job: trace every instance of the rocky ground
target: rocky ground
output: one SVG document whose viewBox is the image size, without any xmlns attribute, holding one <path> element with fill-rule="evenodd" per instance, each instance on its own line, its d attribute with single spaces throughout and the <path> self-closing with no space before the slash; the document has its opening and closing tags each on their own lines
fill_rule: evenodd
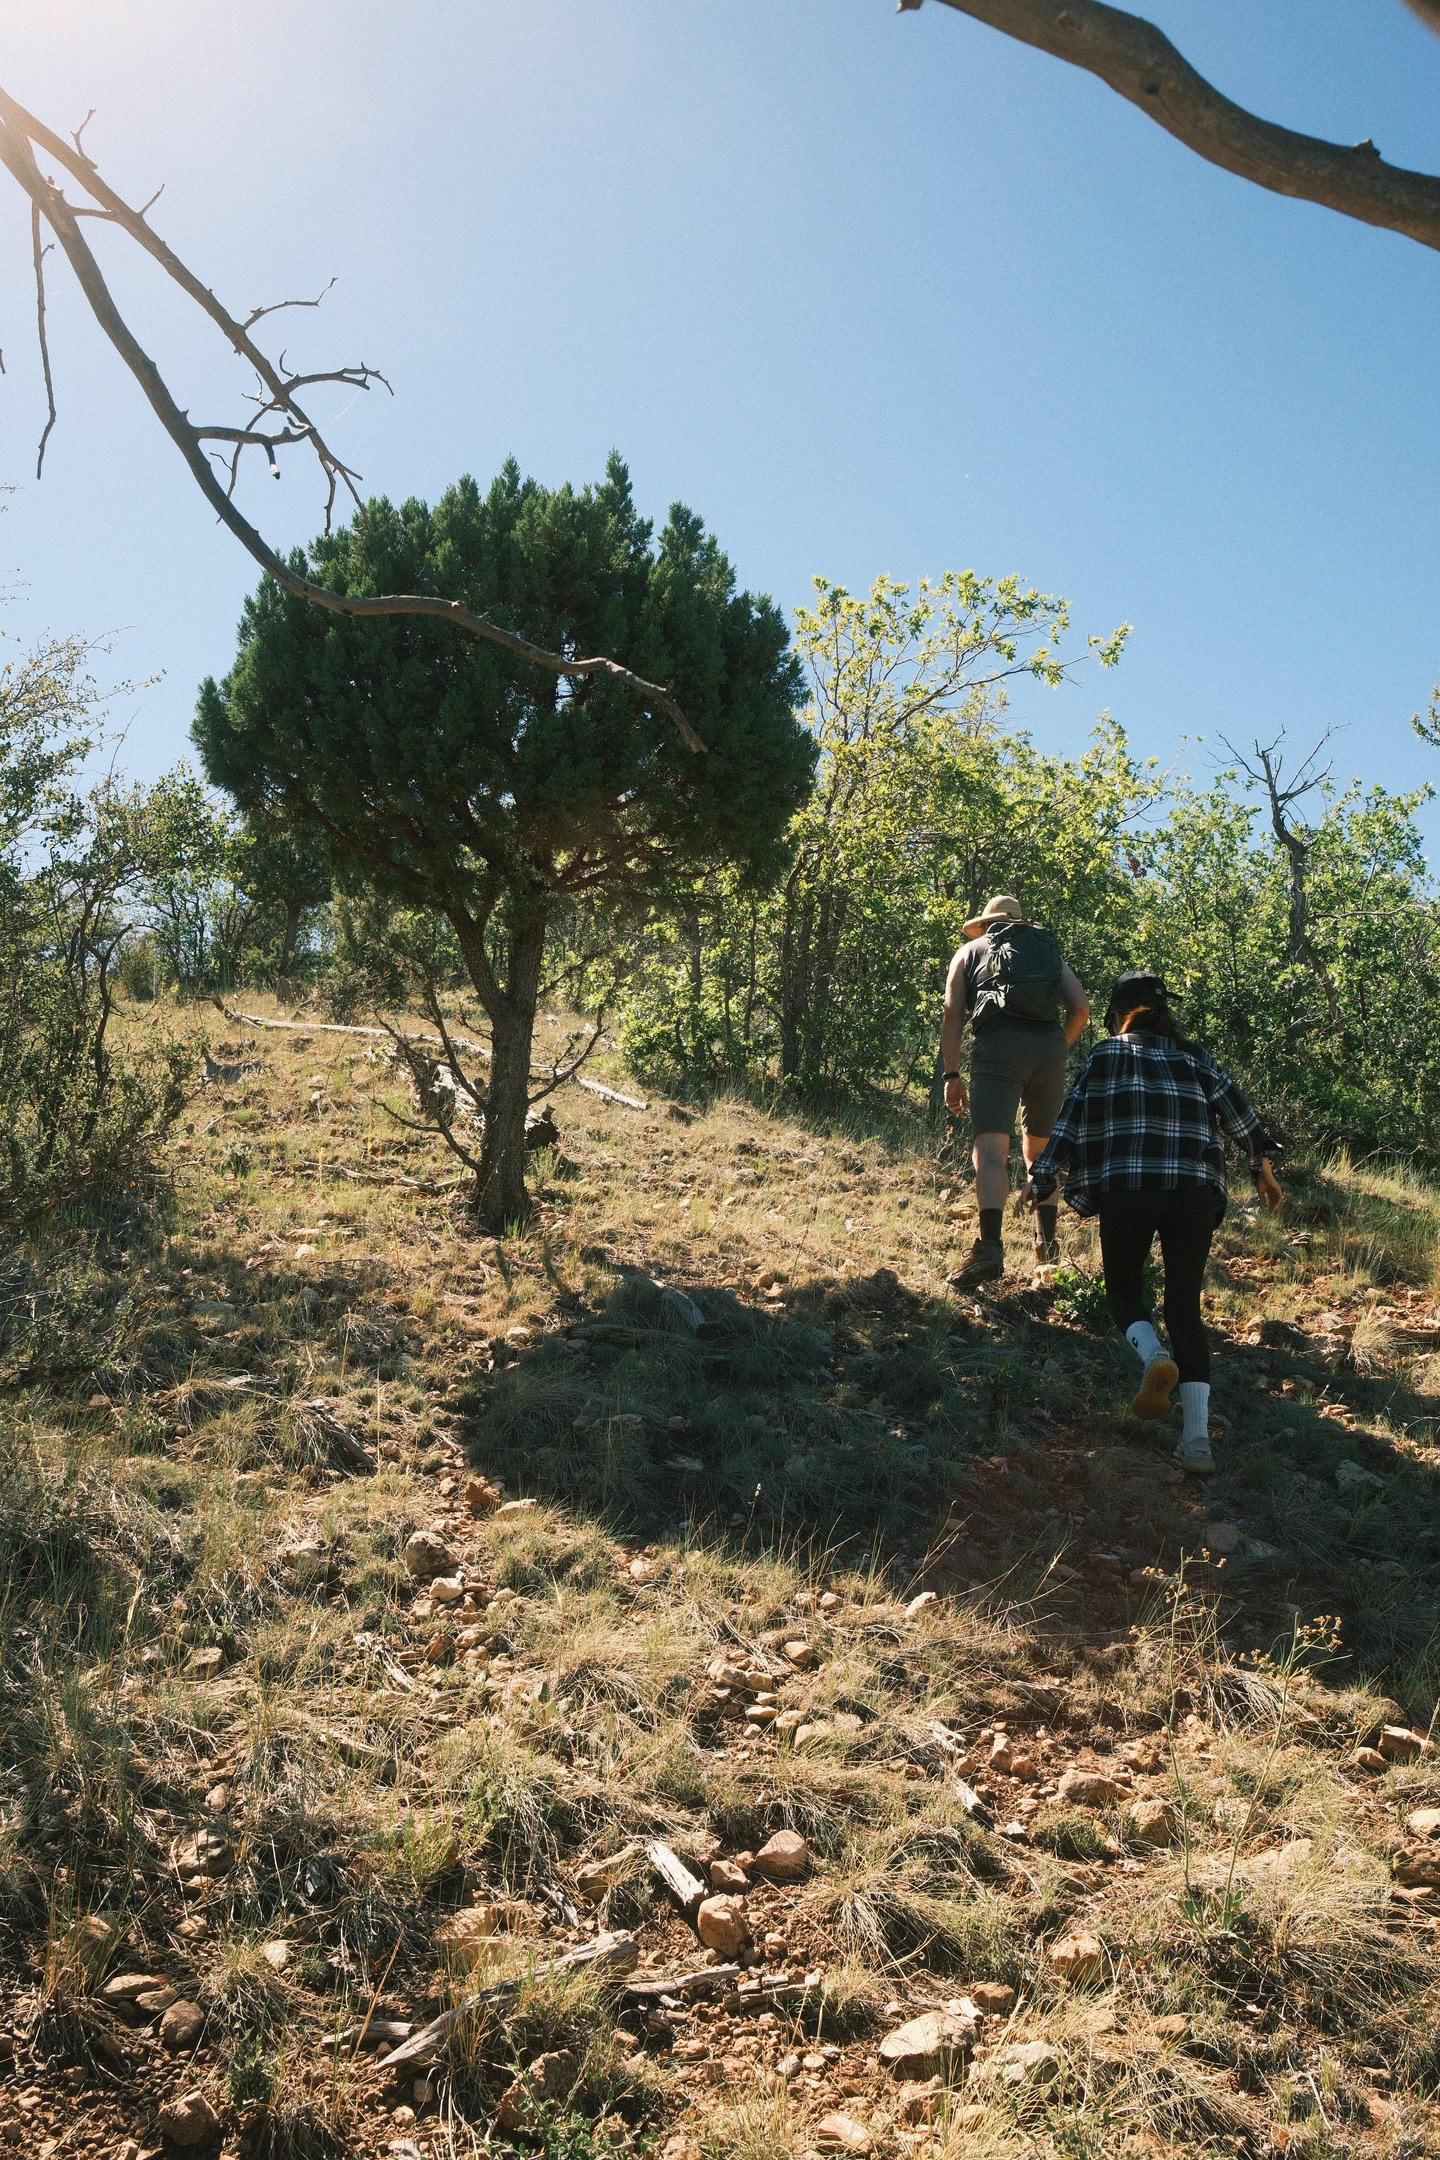
<svg viewBox="0 0 1440 2160">
<path fill-rule="evenodd" d="M 945 1284 L 974 1229 L 953 1143 L 899 1118 L 866 1126 L 562 1091 L 554 1142 L 535 1155 L 536 1218 L 504 1245 L 474 1235 L 443 1149 L 386 1119 L 401 1087 L 374 1037 L 217 1020 L 204 1083 L 176 1150 L 174 1198 L 97 1237 L 77 1222 L 5 1266 L 0 1917 L 6 1936 L 0 2139 L 34 2154 L 445 2155 L 507 2145 L 568 2160 L 642 2148 L 672 2160 L 727 2154 L 1425 2153 L 1434 2147 L 1440 1779 L 1434 1756 L 1440 1201 L 1421 1185 L 1337 1168 L 1301 1175 L 1277 1224 L 1233 1210 L 1212 1273 L 1218 1476 L 1203 1486 L 1170 1465 L 1170 1435 L 1124 1415 L 1128 1363 L 1099 1318 L 1090 1232 L 1072 1224 L 1059 1272 L 1018 1264 L 993 1295 L 957 1300 Z"/>
</svg>

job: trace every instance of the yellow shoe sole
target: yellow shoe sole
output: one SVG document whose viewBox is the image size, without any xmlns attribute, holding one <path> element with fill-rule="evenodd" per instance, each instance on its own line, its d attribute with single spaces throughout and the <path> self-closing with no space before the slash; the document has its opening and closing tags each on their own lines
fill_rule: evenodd
<svg viewBox="0 0 1440 2160">
<path fill-rule="evenodd" d="M 1168 1414 L 1171 1396 L 1178 1383 L 1178 1368 L 1172 1360 L 1163 1357 L 1153 1361 L 1147 1366 L 1141 1388 L 1131 1405 L 1132 1414 L 1143 1420 L 1160 1420 Z"/>
</svg>

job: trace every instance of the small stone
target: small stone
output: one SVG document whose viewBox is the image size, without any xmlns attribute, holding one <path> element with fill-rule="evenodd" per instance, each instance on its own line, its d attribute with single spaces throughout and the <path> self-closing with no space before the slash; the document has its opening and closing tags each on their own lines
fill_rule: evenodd
<svg viewBox="0 0 1440 2160">
<path fill-rule="evenodd" d="M 179 2002 L 178 1991 L 167 1983 L 162 1982 L 134 1997 L 134 2005 L 137 2011 L 149 2018 L 154 2018 L 169 2010 L 171 2006 Z"/>
<path fill-rule="evenodd" d="M 209 1813 L 222 1813 L 228 1808 L 230 1800 L 230 1786 L 222 1782 L 211 1787 L 205 1796 L 204 1805 Z"/>
<path fill-rule="evenodd" d="M 448 1573 L 455 1567 L 455 1556 L 442 1536 L 430 1529 L 417 1529 L 408 1538 L 403 1549 L 402 1558 L 407 1571 L 414 1581 L 429 1583 L 434 1578 Z"/>
<path fill-rule="evenodd" d="M 616 1853 L 587 1863 L 577 1870 L 575 1881 L 578 1894 L 590 1902 L 596 1902 L 623 1879 L 638 1849 L 632 1842 Z"/>
<path fill-rule="evenodd" d="M 771 1729 L 778 1734 L 796 1733 L 805 1722 L 805 1713 L 797 1709 L 787 1709 L 778 1712 Z"/>
<path fill-rule="evenodd" d="M 1099 1806 L 1127 1797 L 1128 1787 L 1103 1773 L 1073 1767 L 1064 1773 L 1058 1783 L 1057 1796 L 1062 1802 L 1089 1806 Z"/>
<path fill-rule="evenodd" d="M 1007 2016 L 1014 2007 L 1017 1998 L 1015 1987 L 997 1982 L 981 1982 L 972 1984 L 968 1991 L 969 1997 L 979 2011 L 987 2016 Z"/>
<path fill-rule="evenodd" d="M 1385 1757 L 1378 1749 L 1367 1746 L 1360 1746 L 1355 1749 L 1350 1759 L 1352 1767 L 1373 1774 L 1385 1771 L 1389 1766 Z"/>
<path fill-rule="evenodd" d="M 466 1480 L 463 1490 L 464 1503 L 471 1513 L 480 1516 L 495 1512 L 502 1503 L 501 1491 L 491 1481 L 481 1476 L 472 1476 Z"/>
<path fill-rule="evenodd" d="M 744 1714 L 746 1722 L 755 1727 L 767 1727 L 774 1722 L 778 1714 L 775 1704 L 753 1703 L 746 1707 Z"/>
<path fill-rule="evenodd" d="M 108 1980 L 99 1991 L 101 2000 L 112 2007 L 121 2007 L 135 2002 L 141 1995 L 164 1986 L 164 1981 L 158 1976 L 141 1973 L 122 1973 Z"/>
<path fill-rule="evenodd" d="M 176 1854 L 176 1864 L 181 1874 L 187 1876 L 199 1875 L 217 1878 L 227 1871 L 233 1858 L 233 1847 L 221 1832 L 201 1829 L 192 1839 L 182 1843 Z"/>
<path fill-rule="evenodd" d="M 1054 1944 L 1047 1955 L 1052 1971 L 1078 1985 L 1083 1985 L 1101 1976 L 1106 1966 L 1104 1946 L 1097 1937 L 1087 1931 L 1077 1931 Z"/>
<path fill-rule="evenodd" d="M 1351 1492 L 1369 1489 L 1383 1489 L 1386 1481 L 1381 1477 L 1364 1469 L 1361 1465 L 1351 1460 L 1343 1460 L 1336 1465 L 1334 1476 L 1337 1487 L 1343 1492 Z"/>
<path fill-rule="evenodd" d="M 1156 1741 L 1146 1738 L 1129 1743 L 1121 1751 L 1121 1759 L 1131 1768 L 1145 1775 L 1155 1773 L 1161 1760 L 1161 1749 Z"/>
<path fill-rule="evenodd" d="M 821 1611 L 827 1614 L 832 1614 L 840 1607 L 842 1600 L 838 1594 L 832 1591 L 823 1592 L 818 1601 L 818 1606 Z"/>
<path fill-rule="evenodd" d="M 748 1931 L 741 1906 L 734 1896 L 720 1895 L 706 1898 L 698 1908 L 695 1921 L 697 1934 L 704 1945 L 725 1955 L 732 1955 L 745 1947 L 749 1939 Z"/>
<path fill-rule="evenodd" d="M 913 2081 L 902 2083 L 896 2096 L 896 2113 L 900 2121 L 911 2126 L 932 2121 L 938 2109 L 942 2083 L 937 2076 L 921 2082 Z"/>
<path fill-rule="evenodd" d="M 914 1620 L 938 1603 L 938 1594 L 932 1590 L 926 1590 L 919 1593 L 907 1603 L 904 1609 L 906 1619 Z"/>
<path fill-rule="evenodd" d="M 199 1647 L 191 1651 L 186 1661 L 185 1669 L 188 1673 L 202 1677 L 217 1673 L 224 1665 L 224 1650 L 219 1646 L 212 1645 Z"/>
<path fill-rule="evenodd" d="M 1238 1550 L 1242 1534 L 1239 1524 L 1221 1521 L 1208 1524 L 1204 1534 L 1204 1542 L 1209 1551 L 1221 1557 L 1230 1556 Z"/>
<path fill-rule="evenodd" d="M 806 1840 L 793 1830 L 781 1830 L 772 1835 L 754 1856 L 753 1873 L 773 1883 L 789 1883 L 801 1880 L 808 1871 L 810 1855 Z"/>
<path fill-rule="evenodd" d="M 162 2045 L 170 2052 L 181 2052 L 193 2048 L 199 2040 L 206 2022 L 204 2011 L 195 2003 L 181 2000 L 175 2002 L 165 2011 L 160 2024 L 160 2037 Z"/>
<path fill-rule="evenodd" d="M 507 2090 L 500 2102 L 496 2119 L 501 2128 L 514 2131 L 524 2128 L 537 2107 L 564 2101 L 574 2084 L 578 2067 L 575 2055 L 570 2050 L 556 2050 L 538 2056 Z"/>
<path fill-rule="evenodd" d="M 422 2075 L 415 2080 L 412 2089 L 412 2099 L 418 2109 L 428 2106 L 435 2098 L 435 2087 L 433 2082 L 428 2076 Z"/>
<path fill-rule="evenodd" d="M 416 2124 L 417 2116 L 413 2107 L 403 2104 L 396 2107 L 391 2113 L 391 2122 L 395 2128 L 403 2130 L 411 2128 Z"/>
<path fill-rule="evenodd" d="M 497 1902 L 482 1902 L 456 1913 L 437 1933 L 436 1940 L 442 1950 L 469 1970 L 483 1960 L 488 1945 L 497 1938 L 523 1927 L 531 1916 L 527 1907 L 515 1903 Z"/>
<path fill-rule="evenodd" d="M 888 2033 L 879 2044 L 879 2060 L 896 2076 L 906 2079 L 923 2079 L 948 2071 L 972 2049 L 978 2020 L 946 2011 L 928 2011 Z"/>
<path fill-rule="evenodd" d="M 749 1889 L 749 1879 L 744 1870 L 731 1859 L 719 1859 L 710 1863 L 709 1874 L 711 1885 L 715 1891 L 725 1893 L 742 1893 Z"/>
<path fill-rule="evenodd" d="M 1156 2037 L 1163 2041 L 1174 2043 L 1184 2040 L 1189 2035 L 1190 2023 L 1189 2018 L 1183 2014 L 1176 2013 L 1164 2016 L 1155 2020 L 1152 2029 Z"/>
<path fill-rule="evenodd" d="M 1401 1849 L 1392 1856 L 1392 1871 L 1396 1882 L 1408 1888 L 1440 1888 L 1440 1855 L 1430 1851 Z"/>
<path fill-rule="evenodd" d="M 262 1956 L 273 1970 L 280 1971 L 285 1970 L 289 1962 L 291 1946 L 286 1939 L 273 1939 L 262 1945 Z"/>
<path fill-rule="evenodd" d="M 816 1653 L 814 1645 L 806 1639 L 796 1639 L 783 1644 L 783 1653 L 787 1660 L 799 1670 L 807 1670 L 812 1668 L 816 1661 Z"/>
<path fill-rule="evenodd" d="M 1387 1725 L 1383 1727 L 1378 1742 L 1378 1750 L 1388 1762 L 1408 1763 L 1416 1760 L 1429 1749 L 1430 1743 L 1419 1733 L 1410 1729 Z"/>
<path fill-rule="evenodd" d="M 1431 1808 L 1414 1809 L 1406 1816 L 1406 1827 L 1413 1835 L 1423 1837 L 1432 1837 L 1440 1832 L 1440 1808 Z"/>
<path fill-rule="evenodd" d="M 797 1750 L 803 1750 L 806 1746 L 827 1736 L 832 1729 L 830 1722 L 824 1718 L 809 1722 L 803 1722 L 794 1730 L 794 1745 Z"/>
<path fill-rule="evenodd" d="M 209 1923 L 203 1913 L 195 1913 L 181 1920 L 176 1927 L 175 1932 L 182 1940 L 193 1941 L 203 1938 L 208 1932 Z"/>
<path fill-rule="evenodd" d="M 999 2065 L 999 2075 L 1007 2086 L 1018 2087 L 1028 2082 L 1049 2084 L 1059 2076 L 1063 2068 L 1063 2060 L 1052 2044 L 1042 2039 L 1022 2045 L 1008 2052 Z"/>
<path fill-rule="evenodd" d="M 162 2105 L 157 2115 L 157 2126 L 162 2135 L 181 2147 L 196 2146 L 214 2137 L 220 2129 L 220 2119 L 214 2107 L 200 2090 L 195 2089 Z"/>
<path fill-rule="evenodd" d="M 466 1592 L 463 1577 L 459 1573 L 449 1576 L 437 1576 L 430 1579 L 429 1594 L 435 1605 L 445 1605 L 459 1602 Z"/>
<path fill-rule="evenodd" d="M 1127 1813 L 1127 1822 L 1133 1836 L 1146 1845 L 1154 1847 L 1165 1847 L 1172 1843 L 1178 1825 L 1175 1811 L 1169 1802 L 1160 1798 L 1140 1798 L 1133 1802 Z"/>
<path fill-rule="evenodd" d="M 873 2148 L 873 2142 L 869 2132 L 850 2116 L 837 2112 L 824 2116 L 817 2126 L 815 2134 L 816 2147 L 822 2152 L 848 2152 L 867 2155 Z"/>
<path fill-rule="evenodd" d="M 536 1510 L 538 1506 L 537 1498 L 529 1497 L 504 1503 L 495 1510 L 497 1519 L 513 1520 Z"/>
</svg>

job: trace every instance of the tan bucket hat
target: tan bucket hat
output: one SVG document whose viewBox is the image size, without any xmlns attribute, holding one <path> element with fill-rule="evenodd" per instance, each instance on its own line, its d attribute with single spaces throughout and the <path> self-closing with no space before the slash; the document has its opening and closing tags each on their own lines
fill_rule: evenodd
<svg viewBox="0 0 1440 2160">
<path fill-rule="evenodd" d="M 966 921 L 963 927 L 965 938 L 972 939 L 981 936 L 994 923 L 1002 921 L 1020 922 L 1025 919 L 1018 899 L 1008 893 L 990 897 L 979 916 Z"/>
</svg>

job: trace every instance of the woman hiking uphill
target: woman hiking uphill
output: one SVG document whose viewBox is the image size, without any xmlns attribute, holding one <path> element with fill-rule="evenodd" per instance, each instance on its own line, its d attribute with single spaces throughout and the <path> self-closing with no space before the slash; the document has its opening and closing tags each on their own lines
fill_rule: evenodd
<svg viewBox="0 0 1440 2160">
<path fill-rule="evenodd" d="M 1270 1166 L 1283 1145 L 1267 1133 L 1245 1097 L 1204 1048 L 1181 1038 L 1161 977 L 1139 970 L 1118 977 L 1105 1016 L 1107 1035 L 1080 1071 L 1022 1196 L 1023 1204 L 1042 1205 L 1053 1196 L 1059 1169 L 1067 1170 L 1065 1200 L 1079 1215 L 1098 1215 L 1107 1304 L 1145 1368 L 1132 1409 L 1138 1418 L 1162 1419 L 1178 1381 L 1184 1424 L 1175 1459 L 1187 1470 L 1203 1474 L 1214 1470 L 1209 1437 L 1210 1355 L 1201 1316 L 1201 1287 L 1211 1241 L 1226 1208 L 1227 1192 L 1221 1130 L 1246 1148 L 1259 1191 L 1272 1213 L 1284 1198 Z M 1143 1292 L 1143 1267 L 1157 1231 L 1165 1270 L 1164 1316 L 1173 1354 L 1167 1353 L 1153 1328 Z"/>
</svg>

